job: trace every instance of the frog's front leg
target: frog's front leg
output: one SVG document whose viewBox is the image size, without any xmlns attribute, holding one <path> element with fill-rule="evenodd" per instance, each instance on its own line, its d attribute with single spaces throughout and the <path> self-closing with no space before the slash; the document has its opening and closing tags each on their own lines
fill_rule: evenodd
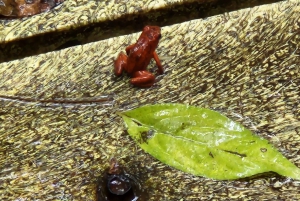
<svg viewBox="0 0 300 201">
<path fill-rule="evenodd" d="M 118 56 L 114 63 L 114 69 L 115 75 L 120 76 L 122 73 L 125 68 L 126 70 L 127 64 L 127 60 L 128 58 L 122 51 Z"/>
<path fill-rule="evenodd" d="M 163 74 L 164 71 L 162 65 L 156 52 L 155 50 L 153 53 L 153 57 L 155 61 L 158 68 L 158 71 L 156 71 L 160 74 Z"/>
<path fill-rule="evenodd" d="M 127 55 L 129 55 L 130 51 L 134 48 L 136 44 L 131 44 L 133 45 L 128 45 L 130 46 L 126 47 L 125 52 L 126 50 Z"/>
<path fill-rule="evenodd" d="M 139 87 L 150 87 L 154 84 L 155 78 L 155 76 L 151 73 L 147 71 L 138 71 L 134 73 L 131 80 L 130 79 L 131 84 L 132 84 Z"/>
</svg>

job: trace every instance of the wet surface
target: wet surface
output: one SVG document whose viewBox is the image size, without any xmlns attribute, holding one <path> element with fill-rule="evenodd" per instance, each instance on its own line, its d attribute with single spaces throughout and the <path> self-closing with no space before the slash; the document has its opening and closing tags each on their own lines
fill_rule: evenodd
<svg viewBox="0 0 300 201">
<path fill-rule="evenodd" d="M 280 4 L 230 13 L 203 20 L 199 20 L 163 27 L 163 36 L 157 50 L 161 58 L 166 71 L 149 90 L 131 87 L 126 76 L 117 79 L 112 72 L 114 56 L 119 52 L 136 41 L 138 34 L 131 35 L 64 49 L 46 54 L 39 54 L 58 47 L 74 35 L 76 29 L 58 33 L 63 39 L 54 37 L 46 39 L 36 37 L 36 43 L 44 47 L 54 44 L 46 51 L 32 46 L 32 50 L 37 56 L 0 64 L 0 92 L 2 97 L 0 101 L 0 131 L 1 135 L 0 162 L 1 171 L 0 196 L 1 200 L 20 199 L 39 200 L 95 200 L 97 180 L 105 171 L 111 157 L 116 157 L 126 170 L 126 175 L 134 175 L 150 197 L 145 200 L 193 200 L 197 198 L 204 200 L 299 200 L 299 182 L 273 174 L 267 174 L 257 177 L 234 181 L 216 181 L 183 173 L 161 163 L 141 150 L 126 133 L 121 119 L 116 112 L 147 104 L 167 102 L 174 102 L 195 105 L 216 110 L 238 122 L 269 141 L 292 162 L 299 166 L 299 135 L 300 131 L 299 90 L 300 81 L 299 77 L 300 53 L 298 49 L 300 28 L 299 23 L 299 3 L 295 1 L 288 1 Z M 119 32 L 113 33 L 113 28 L 109 26 L 113 21 L 98 28 L 91 26 L 86 33 L 97 33 L 86 39 L 85 32 L 75 34 L 76 41 L 90 41 L 125 33 L 132 33 L 120 25 L 115 24 Z M 28 38 L 15 43 L 1 44 L 2 51 L 8 49 L 5 59 L 10 59 L 10 55 L 22 57 L 31 43 L 25 43 Z M 114 94 L 113 103 L 108 105 L 96 104 L 91 107 L 82 106 L 79 100 L 90 101 L 89 97 L 100 97 L 109 94 Z M 52 101 L 50 107 L 41 107 L 39 100 Z M 130 25 L 125 21 L 130 28 L 136 27 L 139 32 L 143 25 L 135 24 Z M 73 107 L 68 107 L 57 101 L 65 101 Z M 144 134 L 144 138 L 151 137 L 150 132 Z M 154 64 L 150 64 L 149 69 L 154 71 Z"/>
</svg>

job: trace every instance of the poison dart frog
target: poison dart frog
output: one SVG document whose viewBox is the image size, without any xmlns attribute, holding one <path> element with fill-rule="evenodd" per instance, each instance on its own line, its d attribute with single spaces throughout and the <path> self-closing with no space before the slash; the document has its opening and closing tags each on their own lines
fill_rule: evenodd
<svg viewBox="0 0 300 201">
<path fill-rule="evenodd" d="M 130 82 L 135 86 L 140 87 L 150 87 L 154 84 L 155 80 L 155 76 L 147 70 L 147 67 L 153 57 L 155 61 L 158 68 L 158 74 L 163 74 L 163 68 L 157 54 L 155 50 L 161 37 L 160 27 L 156 26 L 145 26 L 139 38 L 136 43 L 131 45 L 126 48 L 127 56 L 122 52 L 120 53 L 114 63 L 114 67 L 115 75 L 120 76 L 124 70 L 131 78 Z"/>
</svg>

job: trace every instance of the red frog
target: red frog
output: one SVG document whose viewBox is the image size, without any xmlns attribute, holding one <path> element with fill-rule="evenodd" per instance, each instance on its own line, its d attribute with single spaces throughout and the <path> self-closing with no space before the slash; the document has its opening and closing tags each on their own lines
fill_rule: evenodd
<svg viewBox="0 0 300 201">
<path fill-rule="evenodd" d="M 138 87 L 150 87 L 154 84 L 155 76 L 147 70 L 147 67 L 153 57 L 158 67 L 158 73 L 163 75 L 163 68 L 156 52 L 155 51 L 158 45 L 159 39 L 161 38 L 160 27 L 156 26 L 145 26 L 139 38 L 136 43 L 131 45 L 126 48 L 126 56 L 122 51 L 118 57 L 115 61 L 114 65 L 115 75 L 120 76 L 124 69 L 128 73 L 131 78 L 130 82 L 134 85 Z"/>
</svg>

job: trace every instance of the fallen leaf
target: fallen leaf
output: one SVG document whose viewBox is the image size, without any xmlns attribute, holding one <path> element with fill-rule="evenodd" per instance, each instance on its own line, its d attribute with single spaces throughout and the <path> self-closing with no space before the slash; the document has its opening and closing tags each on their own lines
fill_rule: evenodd
<svg viewBox="0 0 300 201">
<path fill-rule="evenodd" d="M 247 177 L 261 173 L 272 171 L 284 176 L 300 180 L 300 169 L 287 159 L 279 152 L 266 140 L 254 134 L 246 128 L 215 111 L 203 108 L 179 104 L 158 104 L 156 105 L 148 105 L 128 111 L 119 114 L 125 122 L 129 134 L 139 145 L 144 150 L 162 162 L 185 172 L 204 177 L 221 180 L 229 180 Z"/>
</svg>

